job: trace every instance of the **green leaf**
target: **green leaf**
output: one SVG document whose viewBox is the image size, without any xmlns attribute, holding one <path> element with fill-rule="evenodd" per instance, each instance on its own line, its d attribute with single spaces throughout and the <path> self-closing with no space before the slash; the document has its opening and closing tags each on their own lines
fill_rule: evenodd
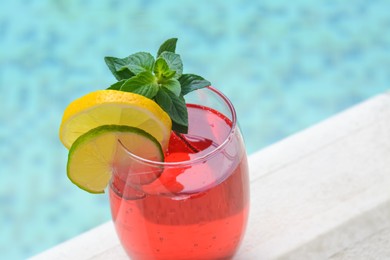
<svg viewBox="0 0 390 260">
<path fill-rule="evenodd" d="M 168 52 L 166 51 L 162 53 L 161 53 L 160 57 L 164 59 L 167 63 L 169 68 L 177 73 L 173 76 L 178 79 L 182 74 L 183 70 L 183 66 L 181 58 L 179 54 L 176 54 L 172 52 Z"/>
<path fill-rule="evenodd" d="M 181 85 L 181 93 L 183 96 L 187 94 L 192 91 L 206 87 L 211 85 L 211 83 L 200 76 L 192 74 L 183 74 L 179 79 L 179 81 Z"/>
<path fill-rule="evenodd" d="M 157 53 L 157 58 L 162 53 L 165 51 L 169 51 L 170 52 L 175 53 L 177 40 L 179 39 L 175 38 L 172 38 L 167 40 L 160 46 L 160 47 Z"/>
<path fill-rule="evenodd" d="M 161 75 L 165 78 L 168 79 L 169 79 L 173 77 L 176 73 L 176 71 L 170 70 L 166 71 Z"/>
<path fill-rule="evenodd" d="M 188 132 L 188 124 L 186 125 L 182 125 L 174 121 L 172 121 L 172 130 L 179 133 L 187 134 Z"/>
<path fill-rule="evenodd" d="M 173 78 L 165 80 L 161 83 L 162 87 L 166 88 L 177 96 L 180 96 L 181 92 L 181 87 L 180 83 L 177 79 Z"/>
<path fill-rule="evenodd" d="M 154 58 L 150 53 L 144 52 L 139 52 L 129 56 L 126 58 L 127 64 L 118 69 L 120 70 L 118 71 L 126 70 L 126 69 L 130 71 L 135 75 L 145 71 L 151 71 L 153 70 L 154 62 L 155 62 Z"/>
<path fill-rule="evenodd" d="M 188 133 L 188 113 L 185 101 L 182 95 L 177 96 L 169 90 L 163 87 L 164 88 L 160 88 L 155 98 L 155 100 L 166 113 L 171 117 L 172 123 L 172 130 L 182 133 Z"/>
<path fill-rule="evenodd" d="M 119 81 L 113 84 L 109 87 L 106 89 L 115 90 L 120 90 L 121 86 L 125 83 L 126 80 L 123 80 Z"/>
<path fill-rule="evenodd" d="M 120 89 L 122 91 L 130 92 L 142 95 L 146 97 L 151 99 L 154 98 L 159 90 L 159 88 L 156 77 L 149 71 L 144 71 L 129 79 L 124 82 Z"/>
<path fill-rule="evenodd" d="M 171 70 L 168 65 L 164 58 L 158 58 L 155 63 L 154 68 L 153 70 L 156 76 L 159 80 L 162 79 L 168 79 L 173 77 L 176 73 L 176 71 Z"/>
<path fill-rule="evenodd" d="M 121 59 L 113 57 L 106 57 L 104 58 L 105 62 L 112 73 L 118 81 L 123 79 L 127 79 L 132 77 L 133 75 L 134 77 L 134 73 L 127 69 L 120 70 L 122 67 L 127 65 L 128 63 L 126 59 Z"/>
<path fill-rule="evenodd" d="M 122 59 L 113 57 L 105 57 L 105 61 L 110 70 L 116 78 L 118 82 L 111 85 L 108 89 L 137 93 L 154 100 L 168 113 L 172 120 L 172 130 L 186 134 L 188 130 L 188 113 L 184 98 L 185 95 L 192 91 L 212 85 L 211 83 L 198 75 L 190 74 L 183 74 L 183 64 L 180 55 L 175 53 L 176 50 L 177 38 L 172 38 L 165 41 L 160 47 L 157 53 L 157 60 L 150 54 L 145 52 L 139 52 Z"/>
</svg>

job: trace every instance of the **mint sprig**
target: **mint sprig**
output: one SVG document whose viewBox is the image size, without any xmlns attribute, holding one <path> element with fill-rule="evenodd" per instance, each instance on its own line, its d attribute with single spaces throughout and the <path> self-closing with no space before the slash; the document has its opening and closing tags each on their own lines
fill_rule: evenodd
<svg viewBox="0 0 390 260">
<path fill-rule="evenodd" d="M 164 42 L 158 50 L 156 60 L 150 53 L 144 52 L 138 52 L 122 59 L 114 57 L 105 57 L 105 62 L 112 73 L 118 81 L 107 88 L 117 90 L 128 92 L 137 93 L 155 101 L 170 117 L 172 121 L 172 130 L 177 132 L 184 133 L 188 133 L 188 114 L 185 102 L 184 96 L 192 91 L 206 87 L 212 84 L 200 76 L 193 74 L 183 74 L 183 64 L 180 55 L 175 53 L 176 49 L 177 38 L 171 38 Z"/>
</svg>

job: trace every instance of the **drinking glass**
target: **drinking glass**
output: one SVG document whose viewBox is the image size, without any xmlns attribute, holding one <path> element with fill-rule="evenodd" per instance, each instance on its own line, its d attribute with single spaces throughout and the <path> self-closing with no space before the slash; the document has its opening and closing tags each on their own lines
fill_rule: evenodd
<svg viewBox="0 0 390 260">
<path fill-rule="evenodd" d="M 249 187 L 247 157 L 243 140 L 237 121 L 235 109 L 227 97 L 215 88 L 208 87 L 189 93 L 186 97 L 189 120 L 188 134 L 172 133 L 164 162 L 141 158 L 128 149 L 126 143 L 120 142 L 116 154 L 116 161 L 109 187 L 109 193 L 112 217 L 118 235 L 123 247 L 131 259 L 162 260 L 197 259 L 231 259 L 241 243 L 246 227 L 249 208 Z"/>
</svg>

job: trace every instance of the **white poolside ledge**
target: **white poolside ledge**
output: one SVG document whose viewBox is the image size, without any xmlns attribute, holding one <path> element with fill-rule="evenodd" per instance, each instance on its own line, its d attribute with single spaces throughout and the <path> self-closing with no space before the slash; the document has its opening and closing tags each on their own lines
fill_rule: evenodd
<svg viewBox="0 0 390 260">
<path fill-rule="evenodd" d="M 258 152 L 250 156 L 251 202 L 250 218 L 245 239 L 235 259 L 243 260 L 278 259 L 390 259 L 390 93 L 385 93 L 364 102 Z M 31 258 L 36 260 L 49 259 L 127 259 L 116 236 L 112 222 L 111 221 Z"/>
</svg>

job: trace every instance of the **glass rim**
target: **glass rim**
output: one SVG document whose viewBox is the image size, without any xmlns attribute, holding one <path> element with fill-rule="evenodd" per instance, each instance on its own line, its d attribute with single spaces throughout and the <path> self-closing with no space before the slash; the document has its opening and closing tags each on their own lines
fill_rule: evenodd
<svg viewBox="0 0 390 260">
<path fill-rule="evenodd" d="M 210 151 L 198 157 L 188 160 L 184 161 L 172 162 L 163 162 L 151 160 L 142 157 L 134 154 L 131 152 L 119 141 L 120 145 L 129 156 L 133 158 L 142 163 L 153 166 L 158 167 L 179 167 L 188 166 L 196 164 L 201 163 L 221 152 L 229 142 L 234 134 L 236 130 L 237 124 L 237 117 L 235 109 L 232 103 L 228 97 L 220 91 L 212 86 L 208 86 L 207 89 L 215 93 L 218 97 L 222 99 L 222 100 L 229 110 L 231 114 L 231 118 L 232 124 L 230 128 L 229 132 L 222 143 Z"/>
</svg>

